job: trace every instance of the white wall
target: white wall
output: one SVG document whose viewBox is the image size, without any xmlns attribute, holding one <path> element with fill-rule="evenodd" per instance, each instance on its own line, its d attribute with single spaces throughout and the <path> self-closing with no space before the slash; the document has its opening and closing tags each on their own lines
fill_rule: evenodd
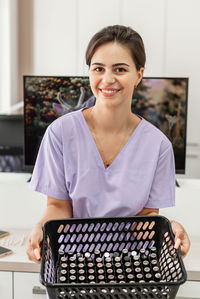
<svg viewBox="0 0 200 299">
<path fill-rule="evenodd" d="M 34 17 L 33 21 L 34 27 L 33 43 L 34 51 L 33 53 L 34 57 L 34 73 L 40 74 L 59 75 L 70 74 L 75 75 L 77 67 L 76 55 L 77 53 L 77 23 L 76 16 L 78 7 L 77 6 L 77 1 L 56 0 L 44 0 L 46 1 L 35 0 L 33 9 L 34 9 L 33 15 Z"/>
<path fill-rule="evenodd" d="M 200 60 L 200 21 L 199 16 L 200 4 L 199 0 L 175 0 L 171 1 L 168 1 L 167 14 L 166 39 L 165 72 L 166 75 L 176 74 L 178 76 L 184 76 L 189 77 L 189 90 L 187 134 L 188 138 L 187 157 L 187 163 L 186 168 L 188 176 L 193 177 L 200 177 L 200 128 L 199 113 L 200 109 L 199 92 L 199 84 L 200 80 L 199 76 Z"/>
<path fill-rule="evenodd" d="M 1 114 L 9 110 L 10 106 L 16 102 L 18 94 L 18 62 L 17 58 L 18 52 L 18 35 L 17 4 L 17 0 L 0 0 L 0 108 Z"/>
<path fill-rule="evenodd" d="M 93 34 L 105 26 L 113 24 L 122 24 L 131 26 L 141 34 L 145 43 L 147 54 L 146 75 L 164 75 L 165 53 L 165 34 L 166 0 L 155 0 L 151 1 L 147 0 L 86 0 L 76 0 L 70 1 L 60 0 L 56 2 L 53 0 L 34 0 L 34 34 L 33 38 L 34 42 L 34 74 L 53 74 L 58 75 L 75 74 L 84 75 L 87 71 L 84 59 L 85 51 L 88 43 Z"/>
</svg>

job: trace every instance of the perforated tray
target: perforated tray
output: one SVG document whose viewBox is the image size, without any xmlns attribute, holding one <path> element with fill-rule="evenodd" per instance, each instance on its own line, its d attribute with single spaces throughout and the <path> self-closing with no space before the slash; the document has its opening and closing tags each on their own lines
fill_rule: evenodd
<svg viewBox="0 0 200 299">
<path fill-rule="evenodd" d="M 125 298 L 171 298 L 175 298 L 177 292 L 180 285 L 186 281 L 186 272 L 181 257 L 180 252 L 174 249 L 174 238 L 170 223 L 165 217 L 159 216 L 144 216 L 139 217 L 101 218 L 79 219 L 66 219 L 54 220 L 47 222 L 44 226 L 44 236 L 40 276 L 42 284 L 46 286 L 48 294 L 50 299 L 73 298 L 114 298 L 118 299 Z M 70 251 L 82 253 L 90 252 L 92 257 L 94 256 L 94 251 L 98 249 L 103 254 L 109 251 L 111 258 L 114 252 L 121 254 L 123 249 L 128 249 L 129 254 L 133 251 L 139 252 L 141 248 L 145 248 L 147 256 L 152 246 L 157 247 L 157 255 L 161 276 L 161 281 L 157 282 L 141 281 L 143 282 L 119 283 L 107 283 L 103 284 L 97 283 L 92 284 L 88 283 L 63 283 L 57 282 L 57 274 L 58 252 L 62 250 L 66 253 Z"/>
</svg>

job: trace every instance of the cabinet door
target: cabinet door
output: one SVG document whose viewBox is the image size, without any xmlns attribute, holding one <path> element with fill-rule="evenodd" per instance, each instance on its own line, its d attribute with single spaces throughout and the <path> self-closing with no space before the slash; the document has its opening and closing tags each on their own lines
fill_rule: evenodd
<svg viewBox="0 0 200 299">
<path fill-rule="evenodd" d="M 0 271 L 0 298 L 5 299 L 12 299 L 12 291 L 13 293 L 12 286 L 12 272 L 8 272 Z"/>
<path fill-rule="evenodd" d="M 14 299 L 20 299 L 24 298 L 29 299 L 45 299 L 47 298 L 45 294 L 45 292 L 46 294 L 45 287 L 40 284 L 39 279 L 39 273 L 30 273 L 18 272 L 14 272 Z"/>
<path fill-rule="evenodd" d="M 200 297 L 200 282 L 194 281 L 187 281 L 187 282 L 180 286 L 179 290 L 177 294 L 177 299 L 186 298 L 192 299 L 190 298 L 195 298 L 199 299 Z"/>
</svg>

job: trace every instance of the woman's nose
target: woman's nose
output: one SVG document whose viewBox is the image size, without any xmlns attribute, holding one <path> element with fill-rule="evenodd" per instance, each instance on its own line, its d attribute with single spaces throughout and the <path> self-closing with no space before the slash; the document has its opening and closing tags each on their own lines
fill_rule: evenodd
<svg viewBox="0 0 200 299">
<path fill-rule="evenodd" d="M 111 84 L 115 82 L 115 78 L 113 73 L 110 71 L 106 71 L 105 73 L 104 71 L 103 78 L 102 79 L 104 83 L 109 84 Z"/>
</svg>

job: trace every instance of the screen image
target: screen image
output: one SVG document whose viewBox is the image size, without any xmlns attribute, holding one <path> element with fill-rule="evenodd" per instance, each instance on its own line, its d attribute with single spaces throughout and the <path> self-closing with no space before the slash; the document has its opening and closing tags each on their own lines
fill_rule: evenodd
<svg viewBox="0 0 200 299">
<path fill-rule="evenodd" d="M 24 130 L 25 134 L 24 147 L 24 154 L 25 168 L 31 171 L 34 165 L 42 138 L 48 125 L 57 118 L 67 113 L 86 107 L 91 107 L 96 102 L 89 85 L 89 78 L 82 76 L 71 77 L 29 76 L 24 76 Z M 142 81 L 135 91 L 133 95 L 131 108 L 134 113 L 140 115 L 160 129 L 170 140 L 173 146 L 175 157 L 176 173 L 185 173 L 186 137 L 187 103 L 188 78 L 150 78 L 144 77 Z"/>
<path fill-rule="evenodd" d="M 38 150 L 43 136 L 49 124 L 57 118 L 65 114 L 94 104 L 95 99 L 93 96 L 89 86 L 89 77 L 66 77 L 34 76 L 24 76 L 24 130 L 25 134 L 24 147 L 24 153 L 25 169 L 32 171 L 36 159 Z"/>
<path fill-rule="evenodd" d="M 172 142 L 175 158 L 176 173 L 185 174 L 186 142 L 187 111 L 188 85 L 188 78 L 142 78 L 142 84 L 135 90 L 132 101 L 132 111 L 137 114 L 140 115 L 160 129 L 169 139 Z"/>
</svg>

